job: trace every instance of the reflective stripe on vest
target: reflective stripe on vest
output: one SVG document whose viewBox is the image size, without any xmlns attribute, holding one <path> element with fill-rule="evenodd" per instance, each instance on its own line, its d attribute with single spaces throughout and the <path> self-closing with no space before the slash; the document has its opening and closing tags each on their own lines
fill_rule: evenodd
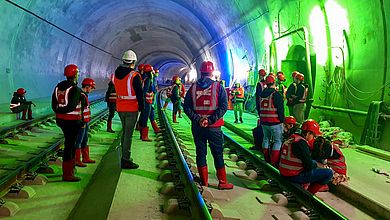
<svg viewBox="0 0 390 220">
<path fill-rule="evenodd" d="M 82 118 L 81 103 L 79 100 L 79 102 L 73 111 L 66 113 L 56 113 L 56 117 L 57 119 L 68 120 L 81 120 Z M 67 106 L 69 101 L 69 91 L 73 88 L 77 88 L 73 86 L 72 86 L 63 91 L 59 90 L 57 86 L 55 89 L 55 95 L 57 100 L 58 106 L 58 107 L 62 108 Z"/>
<path fill-rule="evenodd" d="M 112 93 L 110 93 L 109 96 L 109 102 L 116 102 L 117 96 L 116 92 Z"/>
<path fill-rule="evenodd" d="M 221 85 L 217 82 L 213 82 L 208 88 L 203 89 L 199 87 L 198 87 L 195 82 L 190 89 L 193 103 L 193 108 L 195 112 L 203 117 L 207 117 L 213 115 L 215 111 L 218 107 L 218 93 L 219 85 Z M 220 118 L 213 124 L 208 127 L 219 127 L 223 125 L 224 123 L 223 118 Z"/>
<path fill-rule="evenodd" d="M 300 174 L 303 170 L 303 165 L 301 160 L 295 156 L 292 152 L 292 143 L 297 142 L 301 140 L 305 140 L 304 138 L 298 135 L 294 134 L 288 139 L 288 140 L 283 143 L 281 150 L 281 155 L 279 165 L 279 170 L 282 176 L 295 176 Z"/>
<path fill-rule="evenodd" d="M 244 92 L 243 88 L 239 87 L 241 88 L 237 88 L 232 91 L 233 95 L 235 93 L 236 102 L 237 101 L 243 101 L 244 99 Z"/>
<path fill-rule="evenodd" d="M 153 102 L 154 97 L 154 93 L 153 92 L 149 92 L 145 94 L 145 102 L 149 104 L 152 104 Z"/>
<path fill-rule="evenodd" d="M 131 71 L 130 73 L 126 75 L 123 79 L 119 79 L 115 77 L 113 82 L 114 82 L 115 89 L 117 96 L 116 103 L 117 111 L 120 112 L 137 112 L 138 110 L 138 104 L 135 92 L 132 86 L 133 79 L 136 75 L 140 74 L 139 73 L 135 71 Z"/>
<path fill-rule="evenodd" d="M 274 106 L 274 97 L 273 99 L 274 93 L 277 91 L 274 91 L 271 95 L 265 98 L 261 98 L 260 105 L 260 118 L 261 122 L 267 122 L 276 123 L 280 123 L 280 121 L 278 115 L 277 110 Z"/>
<path fill-rule="evenodd" d="M 86 101 L 86 106 L 84 107 L 83 114 L 83 121 L 86 122 L 86 123 L 91 121 L 91 116 L 90 107 L 89 109 L 90 104 L 88 98 L 88 96 L 83 93 L 82 94 L 84 97 Z"/>
<path fill-rule="evenodd" d="M 327 164 L 337 173 L 346 175 L 347 171 L 346 163 L 345 162 L 345 158 L 340 149 L 336 146 L 332 145 L 333 149 L 334 150 L 341 156 L 337 159 L 327 159 Z"/>
<path fill-rule="evenodd" d="M 10 104 L 10 108 L 11 110 L 21 105 L 20 101 L 19 103 L 15 104 L 10 103 L 12 104 Z"/>
<path fill-rule="evenodd" d="M 308 92 L 308 88 L 303 85 L 301 86 L 304 86 L 304 92 L 302 97 L 299 101 L 299 102 L 304 103 L 305 103 L 307 98 Z"/>
</svg>

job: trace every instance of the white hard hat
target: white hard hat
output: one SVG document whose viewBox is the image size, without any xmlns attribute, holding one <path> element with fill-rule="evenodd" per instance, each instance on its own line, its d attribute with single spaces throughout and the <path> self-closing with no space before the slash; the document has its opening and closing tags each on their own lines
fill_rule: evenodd
<svg viewBox="0 0 390 220">
<path fill-rule="evenodd" d="M 128 50 L 124 52 L 122 58 L 122 60 L 126 63 L 132 63 L 136 61 L 137 61 L 137 57 L 134 51 L 130 50 Z"/>
</svg>

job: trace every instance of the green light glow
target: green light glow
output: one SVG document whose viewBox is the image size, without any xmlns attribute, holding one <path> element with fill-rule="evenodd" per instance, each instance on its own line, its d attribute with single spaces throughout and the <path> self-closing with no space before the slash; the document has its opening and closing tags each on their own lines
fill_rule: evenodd
<svg viewBox="0 0 390 220">
<path fill-rule="evenodd" d="M 232 50 L 232 56 L 234 71 L 234 75 L 233 80 L 229 83 L 232 84 L 228 86 L 230 86 L 235 82 L 239 82 L 242 84 L 244 84 L 248 76 L 249 65 L 246 59 L 242 59 L 242 58 L 245 54 L 242 50 L 238 49 L 234 49 L 236 50 Z"/>
<path fill-rule="evenodd" d="M 270 45 L 272 41 L 273 37 L 272 38 L 272 33 L 269 27 L 266 27 L 264 31 L 264 39 L 265 57 L 265 61 L 263 57 L 263 59 L 261 63 L 262 64 L 260 68 L 263 68 L 270 69 L 265 67 L 268 67 L 268 63 L 272 66 L 274 65 L 274 61 L 272 58 L 270 61 Z M 271 62 L 268 62 L 269 61 Z"/>
<path fill-rule="evenodd" d="M 288 53 L 289 48 L 291 45 L 291 37 L 289 36 L 282 38 L 276 41 L 275 42 L 277 54 L 277 70 L 275 71 L 280 71 L 281 69 L 281 61 L 286 59 L 286 57 Z"/>
<path fill-rule="evenodd" d="M 344 53 L 344 59 L 348 56 L 347 52 L 348 52 L 343 31 L 344 29 L 349 34 L 349 27 L 348 16 L 347 11 L 333 0 L 328 0 L 325 4 L 325 9 L 326 9 L 331 37 L 332 47 L 339 47 L 343 49 Z M 339 48 L 334 48 L 336 49 L 332 49 L 332 58 L 333 64 L 338 66 L 342 65 L 343 61 L 342 52 Z"/>
<path fill-rule="evenodd" d="M 310 20 L 310 28 L 313 40 L 314 48 L 314 49 L 316 53 L 317 64 L 321 65 L 325 65 L 328 56 L 327 47 L 326 32 L 324 15 L 319 6 L 315 6 L 312 11 L 310 15 L 309 22 Z"/>
</svg>

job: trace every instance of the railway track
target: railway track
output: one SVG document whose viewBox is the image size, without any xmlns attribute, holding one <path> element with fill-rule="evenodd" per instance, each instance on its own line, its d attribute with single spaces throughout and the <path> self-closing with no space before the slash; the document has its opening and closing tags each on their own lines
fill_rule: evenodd
<svg viewBox="0 0 390 220">
<path fill-rule="evenodd" d="M 0 147 L 1 154 L 0 161 L 0 197 L 11 198 L 31 198 L 35 193 L 32 188 L 24 185 L 44 184 L 48 180 L 42 175 L 38 175 L 38 173 L 44 173 L 49 174 L 55 171 L 48 165 L 54 163 L 61 164 L 57 154 L 60 150 L 63 143 L 63 136 L 61 130 L 56 126 L 54 114 L 48 114 L 32 120 L 26 121 L 22 121 L 18 124 L 1 130 L 0 135 L 1 142 Z M 100 98 L 91 102 L 92 121 L 90 123 L 91 134 L 94 133 L 94 128 L 101 126 L 102 120 L 108 113 L 102 98 Z M 18 206 L 14 203 L 1 199 L 0 204 L 0 212 L 3 215 L 13 215 L 19 210 Z"/>
</svg>

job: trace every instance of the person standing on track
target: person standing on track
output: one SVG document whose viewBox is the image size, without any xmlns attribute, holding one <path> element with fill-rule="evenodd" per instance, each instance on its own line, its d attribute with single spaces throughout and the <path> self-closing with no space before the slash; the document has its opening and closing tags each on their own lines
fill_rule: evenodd
<svg viewBox="0 0 390 220">
<path fill-rule="evenodd" d="M 107 132 L 114 133 L 116 132 L 112 130 L 112 120 L 115 115 L 116 107 L 116 96 L 115 87 L 113 83 L 114 78 L 114 74 L 112 74 L 110 78 L 110 80 L 108 84 L 108 88 L 105 95 L 105 101 L 107 102 L 107 106 L 109 110 L 109 115 L 107 121 Z"/>
<path fill-rule="evenodd" d="M 74 176 L 75 160 L 76 140 L 80 130 L 84 123 L 82 120 L 81 95 L 81 89 L 77 87 L 77 83 L 79 70 L 75 64 L 70 64 L 65 67 L 64 72 L 65 80 L 57 84 L 52 95 L 52 108 L 56 115 L 56 122 L 63 132 L 65 140 L 64 144 L 63 161 L 62 165 L 63 173 L 62 177 L 63 181 L 74 182 L 80 181 L 79 177 Z"/>
<path fill-rule="evenodd" d="M 184 111 L 192 122 L 192 132 L 196 148 L 196 161 L 202 185 L 207 186 L 208 184 L 208 169 L 206 161 L 207 147 L 207 142 L 209 143 L 211 152 L 214 159 L 214 163 L 217 173 L 217 177 L 219 181 L 218 188 L 221 189 L 232 189 L 234 185 L 227 182 L 226 173 L 223 157 L 223 134 L 221 128 L 224 123 L 223 116 L 227 110 L 227 95 L 225 90 L 220 83 L 212 80 L 211 77 L 215 67 L 211 61 L 204 61 L 201 65 L 200 71 L 201 73 L 201 78 L 196 82 L 192 84 L 185 97 L 184 104 Z"/>
</svg>

